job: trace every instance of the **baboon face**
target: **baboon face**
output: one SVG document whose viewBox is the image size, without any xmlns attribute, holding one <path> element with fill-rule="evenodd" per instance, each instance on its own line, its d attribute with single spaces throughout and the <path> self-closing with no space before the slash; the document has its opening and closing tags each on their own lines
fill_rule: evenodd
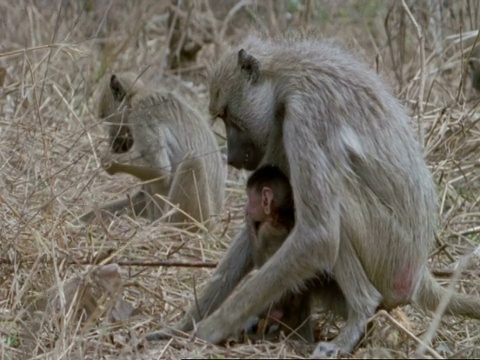
<svg viewBox="0 0 480 360">
<path fill-rule="evenodd" d="M 134 140 L 131 131 L 129 127 L 124 125 L 122 126 L 111 125 L 109 129 L 109 134 L 111 151 L 116 154 L 127 153 L 133 146 Z"/>
<path fill-rule="evenodd" d="M 226 127 L 228 150 L 228 156 L 227 158 L 228 164 L 238 169 L 255 170 L 258 166 L 263 157 L 264 153 L 263 150 L 250 140 L 251 139 L 249 135 L 246 131 L 242 131 L 236 124 L 223 120 Z"/>
<path fill-rule="evenodd" d="M 267 213 L 270 209 L 270 204 L 264 204 L 265 201 L 262 199 L 262 195 L 255 189 L 247 189 L 247 195 L 248 199 L 245 208 L 245 215 L 247 219 L 253 223 L 255 230 L 258 230 L 260 224 L 267 220 Z M 266 210 L 267 205 L 268 209 Z"/>
<path fill-rule="evenodd" d="M 109 110 L 113 112 L 112 114 L 101 114 L 101 117 L 106 118 L 109 123 L 109 138 L 111 150 L 114 153 L 119 154 L 128 152 L 133 147 L 134 139 L 130 127 L 124 124 L 128 124 L 127 112 L 120 109 L 125 109 L 122 105 L 127 102 L 127 89 L 132 86 L 128 84 L 127 79 L 120 79 L 117 75 L 113 74 L 110 79 L 109 88 L 113 102 L 113 107 Z"/>
<path fill-rule="evenodd" d="M 239 169 L 254 170 L 258 167 L 264 156 L 267 145 L 268 136 L 273 123 L 275 111 L 275 100 L 274 88 L 270 81 L 262 77 L 259 61 L 242 49 L 237 53 L 232 53 L 227 55 L 216 64 L 211 70 L 209 83 L 210 99 L 209 109 L 212 116 L 221 118 L 225 124 L 227 137 L 228 151 L 228 163 L 232 166 Z"/>
</svg>

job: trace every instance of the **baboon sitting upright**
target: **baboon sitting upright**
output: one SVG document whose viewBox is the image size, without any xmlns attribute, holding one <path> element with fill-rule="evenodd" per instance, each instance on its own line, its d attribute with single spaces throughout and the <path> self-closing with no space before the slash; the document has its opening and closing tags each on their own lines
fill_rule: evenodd
<svg viewBox="0 0 480 360">
<path fill-rule="evenodd" d="M 223 120 L 226 127 L 229 164 L 237 168 L 253 170 L 264 164 L 276 164 L 288 177 L 293 190 L 295 209 L 295 225 L 284 243 L 262 267 L 237 289 L 237 285 L 253 266 L 251 233 L 244 227 L 216 269 L 212 277 L 176 329 L 189 332 L 195 326 L 197 336 L 212 343 L 220 343 L 241 329 L 247 320 L 281 298 L 285 293 L 302 288 L 307 280 L 319 273 L 327 273 L 334 279 L 344 296 L 337 302 L 346 310 L 347 320 L 333 341 L 318 343 L 314 356 L 328 356 L 352 351 L 363 334 L 366 323 L 380 305 L 387 309 L 409 303 L 417 304 L 426 309 L 435 310 L 448 290 L 439 285 L 428 270 L 428 257 L 434 241 L 438 213 L 435 185 L 409 123 L 407 113 L 374 71 L 335 44 L 306 37 L 274 40 L 251 35 L 239 47 L 227 51 L 212 68 L 209 77 L 210 113 Z M 480 318 L 480 298 L 454 293 L 446 309 L 448 314 Z M 158 333 L 149 335 L 148 339 L 157 339 L 168 335 L 172 330 L 166 329 Z"/>
<path fill-rule="evenodd" d="M 130 158 L 127 163 L 114 162 L 105 168 L 109 174 L 124 173 L 130 174 L 145 182 L 140 190 L 129 199 L 121 199 L 107 204 L 101 207 L 101 212 L 118 213 L 126 210 L 131 206 L 135 216 L 143 216 L 152 220 L 160 218 L 168 209 L 168 205 L 158 195 L 166 198 L 174 205 L 178 205 L 183 212 L 177 211 L 167 220 L 172 223 L 182 223 L 190 217 L 197 221 L 204 221 L 219 213 L 223 203 L 226 172 L 215 137 L 206 120 L 194 109 L 173 93 L 159 90 L 155 91 L 148 88 L 132 73 L 112 74 L 105 83 L 100 94 L 100 117 L 107 122 L 111 151 L 115 154 L 133 153 L 137 157 Z M 92 211 L 82 216 L 82 220 L 87 221 L 96 216 Z"/>
</svg>

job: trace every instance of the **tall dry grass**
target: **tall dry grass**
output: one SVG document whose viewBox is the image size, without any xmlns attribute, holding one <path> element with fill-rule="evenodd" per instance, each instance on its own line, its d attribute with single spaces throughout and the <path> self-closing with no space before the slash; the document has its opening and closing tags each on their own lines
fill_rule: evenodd
<svg viewBox="0 0 480 360">
<path fill-rule="evenodd" d="M 476 37 L 447 40 L 448 36 L 478 28 L 479 4 L 471 0 L 461 2 L 353 0 L 331 1 L 230 1 L 219 3 L 193 0 L 171 8 L 180 23 L 180 38 L 193 38 L 202 45 L 196 59 L 181 61 L 171 70 L 169 52 L 179 55 L 182 48 L 168 45 L 174 33 L 167 15 L 168 3 L 151 0 L 133 1 L 84 0 L 80 1 L 23 0 L 0 3 L 0 148 L 0 223 L 0 342 L 2 359 L 57 359 L 223 357 L 282 357 L 297 358 L 308 355 L 312 348 L 282 340 L 277 343 L 231 343 L 222 348 L 189 339 L 179 339 L 146 345 L 142 334 L 177 321 L 212 271 L 208 267 L 157 266 L 154 261 L 193 263 L 218 261 L 241 226 L 245 173 L 230 168 L 225 209 L 216 228 L 204 235 L 191 235 L 162 224 L 124 216 L 104 225 L 78 225 L 77 217 L 98 204 L 133 191 L 139 184 L 128 176 L 108 177 L 100 167 L 107 150 L 105 135 L 96 114 L 95 99 L 100 79 L 115 71 L 136 71 L 154 86 L 164 86 L 180 92 L 206 114 L 207 98 L 202 74 L 225 45 L 231 44 L 253 28 L 275 34 L 311 25 L 323 35 L 343 42 L 385 77 L 409 111 L 438 187 L 440 221 L 436 248 L 431 255 L 431 266 L 439 276 L 448 275 L 461 254 L 470 253 L 479 243 L 479 156 L 478 98 L 469 85 L 465 59 Z M 431 340 L 424 352 L 431 357 L 476 357 L 479 344 L 478 321 L 447 317 L 430 327 L 432 317 L 407 306 L 391 315 L 380 313 L 372 321 L 373 326 L 354 357 L 383 356 L 413 357 L 424 337 Z M 121 264 L 122 299 L 135 309 L 122 320 L 108 311 L 116 300 L 104 292 L 96 299 L 102 304 L 95 319 L 83 324 L 65 305 L 65 290 L 76 275 L 96 286 L 94 265 L 111 261 Z M 464 270 L 456 288 L 478 296 L 478 272 L 474 263 Z M 51 287 L 60 294 L 57 308 L 33 312 L 31 307 Z M 331 318 L 318 314 L 317 338 L 330 338 L 338 331 Z M 221 124 L 214 124 L 223 145 Z"/>
</svg>

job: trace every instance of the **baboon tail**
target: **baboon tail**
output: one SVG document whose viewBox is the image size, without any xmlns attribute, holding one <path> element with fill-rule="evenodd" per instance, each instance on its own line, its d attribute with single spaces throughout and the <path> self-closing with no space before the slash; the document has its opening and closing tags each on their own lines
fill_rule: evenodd
<svg viewBox="0 0 480 360">
<path fill-rule="evenodd" d="M 449 291 L 438 283 L 429 272 L 426 272 L 420 284 L 415 297 L 417 302 L 422 308 L 435 311 L 444 297 L 449 295 Z M 470 296 L 455 292 L 453 292 L 446 308 L 445 313 L 451 315 L 460 315 L 472 318 L 480 319 L 480 298 Z"/>
</svg>

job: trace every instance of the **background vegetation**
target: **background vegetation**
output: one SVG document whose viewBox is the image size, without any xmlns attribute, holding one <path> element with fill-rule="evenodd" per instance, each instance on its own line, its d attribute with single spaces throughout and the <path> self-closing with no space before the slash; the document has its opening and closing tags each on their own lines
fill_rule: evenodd
<svg viewBox="0 0 480 360">
<path fill-rule="evenodd" d="M 97 115 L 96 102 L 99 80 L 116 71 L 134 71 L 152 85 L 178 91 L 206 114 L 208 101 L 202 76 L 224 47 L 235 43 L 254 28 L 273 35 L 312 26 L 321 37 L 337 38 L 383 76 L 407 108 L 438 186 L 440 221 L 436 249 L 432 249 L 431 266 L 438 276 L 449 276 L 460 255 L 472 252 L 479 243 L 480 222 L 478 97 L 468 81 L 467 59 L 476 40 L 480 3 L 473 0 L 458 1 L 304 0 L 180 1 L 130 0 L 22 0 L 0 2 L 0 169 L 0 357 L 10 359 L 86 359 L 210 357 L 307 357 L 312 348 L 289 341 L 251 344 L 241 339 L 219 348 L 197 340 L 175 339 L 152 345 L 143 342 L 143 333 L 174 323 L 193 300 L 195 292 L 211 274 L 211 268 L 161 267 L 151 261 L 214 262 L 220 259 L 242 224 L 245 172 L 229 168 L 226 204 L 217 227 L 206 235 L 191 235 L 162 224 L 123 216 L 108 224 L 79 225 L 77 217 L 97 204 L 131 192 L 139 183 L 127 176 L 108 177 L 100 166 L 107 152 L 106 137 Z M 407 306 L 388 315 L 382 313 L 373 319 L 369 335 L 352 356 L 359 358 L 373 356 L 413 357 L 418 349 L 417 339 L 432 338 L 426 353 L 430 357 L 477 357 L 480 343 L 477 321 L 446 317 L 432 327 L 432 316 Z M 84 284 L 82 295 L 91 291 L 100 305 L 91 321 L 80 323 L 74 311 L 68 311 L 68 290 Z M 464 272 L 456 288 L 478 296 L 479 275 L 474 262 Z M 339 322 L 318 312 L 317 339 L 334 337 Z M 60 294 L 51 307 L 32 306 L 52 294 Z M 97 263 L 119 263 L 111 272 L 98 272 Z M 220 143 L 224 145 L 222 124 L 213 124 Z M 455 34 L 476 30 L 465 38 Z"/>
</svg>

